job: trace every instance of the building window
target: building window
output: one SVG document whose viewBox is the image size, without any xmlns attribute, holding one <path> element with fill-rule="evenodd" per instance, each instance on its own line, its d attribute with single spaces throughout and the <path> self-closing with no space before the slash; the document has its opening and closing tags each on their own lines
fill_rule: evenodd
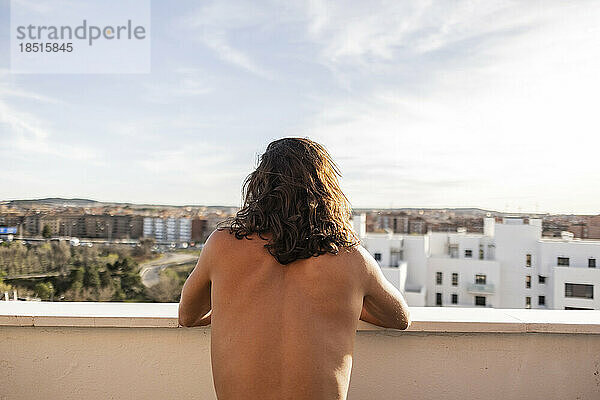
<svg viewBox="0 0 600 400">
<path fill-rule="evenodd" d="M 458 273 L 452 273 L 452 286 L 458 286 Z"/>
<path fill-rule="evenodd" d="M 546 282 L 546 277 L 544 276 L 538 275 L 538 283 L 541 284 L 545 284 Z"/>
<path fill-rule="evenodd" d="M 481 284 L 485 285 L 486 283 L 486 275 L 482 274 L 476 274 L 475 277 L 475 284 Z"/>
<path fill-rule="evenodd" d="M 472 251 L 471 249 L 467 249 L 464 254 L 465 258 L 472 258 Z"/>
<path fill-rule="evenodd" d="M 442 285 L 442 272 L 436 272 L 436 284 L 438 285 Z"/>
<path fill-rule="evenodd" d="M 565 283 L 565 297 L 581 298 L 586 299 L 593 299 L 593 285 L 589 284 L 581 284 Z"/>
<path fill-rule="evenodd" d="M 525 299 L 525 308 L 529 309 L 530 307 L 531 309 L 531 297 L 529 296 L 528 295 Z"/>
<path fill-rule="evenodd" d="M 487 253 L 488 259 L 493 260 L 495 257 L 495 245 L 491 244 L 487 246 L 489 247 L 488 248 Z"/>
<path fill-rule="evenodd" d="M 374 259 L 378 262 L 380 262 L 382 257 L 381 253 L 374 253 Z"/>
<path fill-rule="evenodd" d="M 458 245 L 454 244 L 450 244 L 449 247 L 449 254 L 451 258 L 458 258 L 459 256 L 459 254 Z"/>
<path fill-rule="evenodd" d="M 571 260 L 567 257 L 558 257 L 557 260 L 557 265 L 562 266 L 569 266 L 569 261 Z"/>
<path fill-rule="evenodd" d="M 484 251 L 481 247 L 479 250 L 479 259 L 482 260 L 484 259 Z"/>
<path fill-rule="evenodd" d="M 531 288 L 531 276 L 527 275 L 525 281 L 526 288 Z"/>
<path fill-rule="evenodd" d="M 538 305 L 541 306 L 545 306 L 545 296 L 540 295 L 539 297 L 538 295 Z"/>
<path fill-rule="evenodd" d="M 442 293 L 436 293 L 436 306 L 442 306 Z"/>
<path fill-rule="evenodd" d="M 392 249 L 390 253 L 390 266 L 395 267 L 399 267 L 400 263 L 400 261 L 402 258 L 402 251 L 397 249 Z"/>
<path fill-rule="evenodd" d="M 526 267 L 531 267 L 532 263 L 532 259 L 531 254 L 526 254 Z"/>
<path fill-rule="evenodd" d="M 486 306 L 486 297 L 484 296 L 475 296 L 475 305 L 478 306 Z"/>
<path fill-rule="evenodd" d="M 588 267 L 591 268 L 596 268 L 596 259 L 594 258 L 589 258 L 588 261 Z"/>
<path fill-rule="evenodd" d="M 451 296 L 451 300 L 452 304 L 458 304 L 458 295 L 456 294 L 452 294 Z"/>
</svg>

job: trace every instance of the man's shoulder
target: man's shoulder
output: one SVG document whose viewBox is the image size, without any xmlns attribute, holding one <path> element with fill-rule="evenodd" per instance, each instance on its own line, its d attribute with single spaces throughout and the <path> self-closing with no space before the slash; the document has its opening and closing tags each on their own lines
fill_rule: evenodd
<svg viewBox="0 0 600 400">
<path fill-rule="evenodd" d="M 343 247 L 335 254 L 327 253 L 317 257 L 323 263 L 339 265 L 345 269 L 352 267 L 355 272 L 366 271 L 370 268 L 372 261 L 373 263 L 372 257 L 364 247 L 359 244 L 349 247 Z"/>
<path fill-rule="evenodd" d="M 362 245 L 358 244 L 350 247 L 344 248 L 337 253 L 340 255 L 361 263 L 366 263 L 371 261 L 372 257 L 368 251 L 362 246 Z"/>
<path fill-rule="evenodd" d="M 204 249 L 209 250 L 213 249 L 217 249 L 221 250 L 226 247 L 229 247 L 239 240 L 229 229 L 220 228 L 213 231 L 209 236 L 206 241 L 204 245 Z"/>
<path fill-rule="evenodd" d="M 352 265 L 355 267 L 355 271 L 360 274 L 363 279 L 366 279 L 375 273 L 375 269 L 379 268 L 379 264 L 375 260 L 368 250 L 359 244 L 349 248 L 345 248 L 337 254 L 341 256 L 339 261 L 347 265 Z"/>
<path fill-rule="evenodd" d="M 208 238 L 203 249 L 212 252 L 217 252 L 221 254 L 232 254 L 238 252 L 244 253 L 256 248 L 264 246 L 264 240 L 255 235 L 248 237 L 244 237 L 238 238 L 234 232 L 227 228 L 220 228 L 213 231 Z"/>
<path fill-rule="evenodd" d="M 235 234 L 231 233 L 229 228 L 217 228 L 211 233 L 207 239 L 206 244 L 213 243 L 221 243 L 228 240 L 235 239 Z"/>
</svg>

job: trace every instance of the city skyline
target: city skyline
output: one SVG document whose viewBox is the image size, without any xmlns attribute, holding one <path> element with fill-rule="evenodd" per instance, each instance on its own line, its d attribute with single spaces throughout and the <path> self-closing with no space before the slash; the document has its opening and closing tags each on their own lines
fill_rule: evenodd
<svg viewBox="0 0 600 400">
<path fill-rule="evenodd" d="M 600 89 L 597 24 L 600 5 L 589 2 L 566 4 L 555 1 L 541 3 L 459 2 L 444 4 L 361 4 L 343 7 L 317 0 L 305 4 L 221 2 L 181 2 L 175 11 L 162 2 L 152 2 L 152 73 L 135 75 L 11 75 L 8 57 L 9 0 L 0 0 L 0 153 L 5 163 L 0 182 L 3 200 L 60 197 L 151 204 L 239 206 L 241 184 L 270 140 L 285 136 L 307 136 L 325 144 L 343 172 L 342 185 L 354 208 L 479 208 L 507 212 L 598 214 L 600 165 L 596 162 L 597 141 L 594 94 Z"/>
<path fill-rule="evenodd" d="M 141 208 L 146 207 L 155 208 L 158 210 L 172 208 L 195 208 L 238 209 L 242 206 L 239 204 L 208 204 L 194 203 L 176 204 L 141 202 L 137 202 L 102 200 L 76 197 L 72 198 L 52 197 L 46 197 L 42 198 L 28 198 L 0 199 L 0 206 L 5 206 L 21 208 L 28 208 L 32 210 L 48 207 L 54 207 L 57 209 L 85 209 L 113 207 L 126 207 Z M 358 214 L 367 211 L 395 212 L 408 211 L 414 212 L 421 211 L 455 211 L 462 212 L 473 211 L 476 213 L 491 213 L 500 216 L 515 215 L 520 215 L 524 217 L 531 216 L 533 217 L 545 215 L 552 216 L 595 216 L 600 214 L 596 213 L 584 214 L 586 213 L 560 213 L 525 211 L 506 211 L 494 209 L 478 207 L 426 207 L 410 206 L 400 207 L 352 207 L 353 214 Z M 30 206 L 23 206 L 27 202 Z M 82 203 L 91 203 L 83 206 Z"/>
</svg>

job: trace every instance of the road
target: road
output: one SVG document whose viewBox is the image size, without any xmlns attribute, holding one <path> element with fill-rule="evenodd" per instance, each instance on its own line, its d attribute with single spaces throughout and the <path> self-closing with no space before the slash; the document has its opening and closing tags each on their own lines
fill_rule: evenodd
<svg viewBox="0 0 600 400">
<path fill-rule="evenodd" d="M 140 275 L 143 285 L 147 287 L 150 287 L 158 283 L 160 279 L 160 272 L 167 267 L 189 263 L 194 262 L 198 259 L 197 255 L 186 253 L 179 253 L 175 252 L 173 253 L 165 253 L 161 258 L 144 263 L 140 265 Z"/>
</svg>

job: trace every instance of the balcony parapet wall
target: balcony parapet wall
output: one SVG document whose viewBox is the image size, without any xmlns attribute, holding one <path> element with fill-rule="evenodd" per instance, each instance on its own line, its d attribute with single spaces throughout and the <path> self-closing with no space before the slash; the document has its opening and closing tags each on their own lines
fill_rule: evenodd
<svg viewBox="0 0 600 400">
<path fill-rule="evenodd" d="M 491 399 L 600 399 L 600 311 L 511 310 L 493 309 L 414 307 L 410 311 L 414 322 L 407 331 L 384 329 L 360 322 L 357 331 L 353 368 L 348 399 Z M 216 399 L 212 384 L 210 358 L 210 327 L 182 328 L 177 325 L 177 304 L 88 303 L 0 302 L 0 350 L 3 372 L 0 376 L 0 399 L 109 399 Z"/>
</svg>

